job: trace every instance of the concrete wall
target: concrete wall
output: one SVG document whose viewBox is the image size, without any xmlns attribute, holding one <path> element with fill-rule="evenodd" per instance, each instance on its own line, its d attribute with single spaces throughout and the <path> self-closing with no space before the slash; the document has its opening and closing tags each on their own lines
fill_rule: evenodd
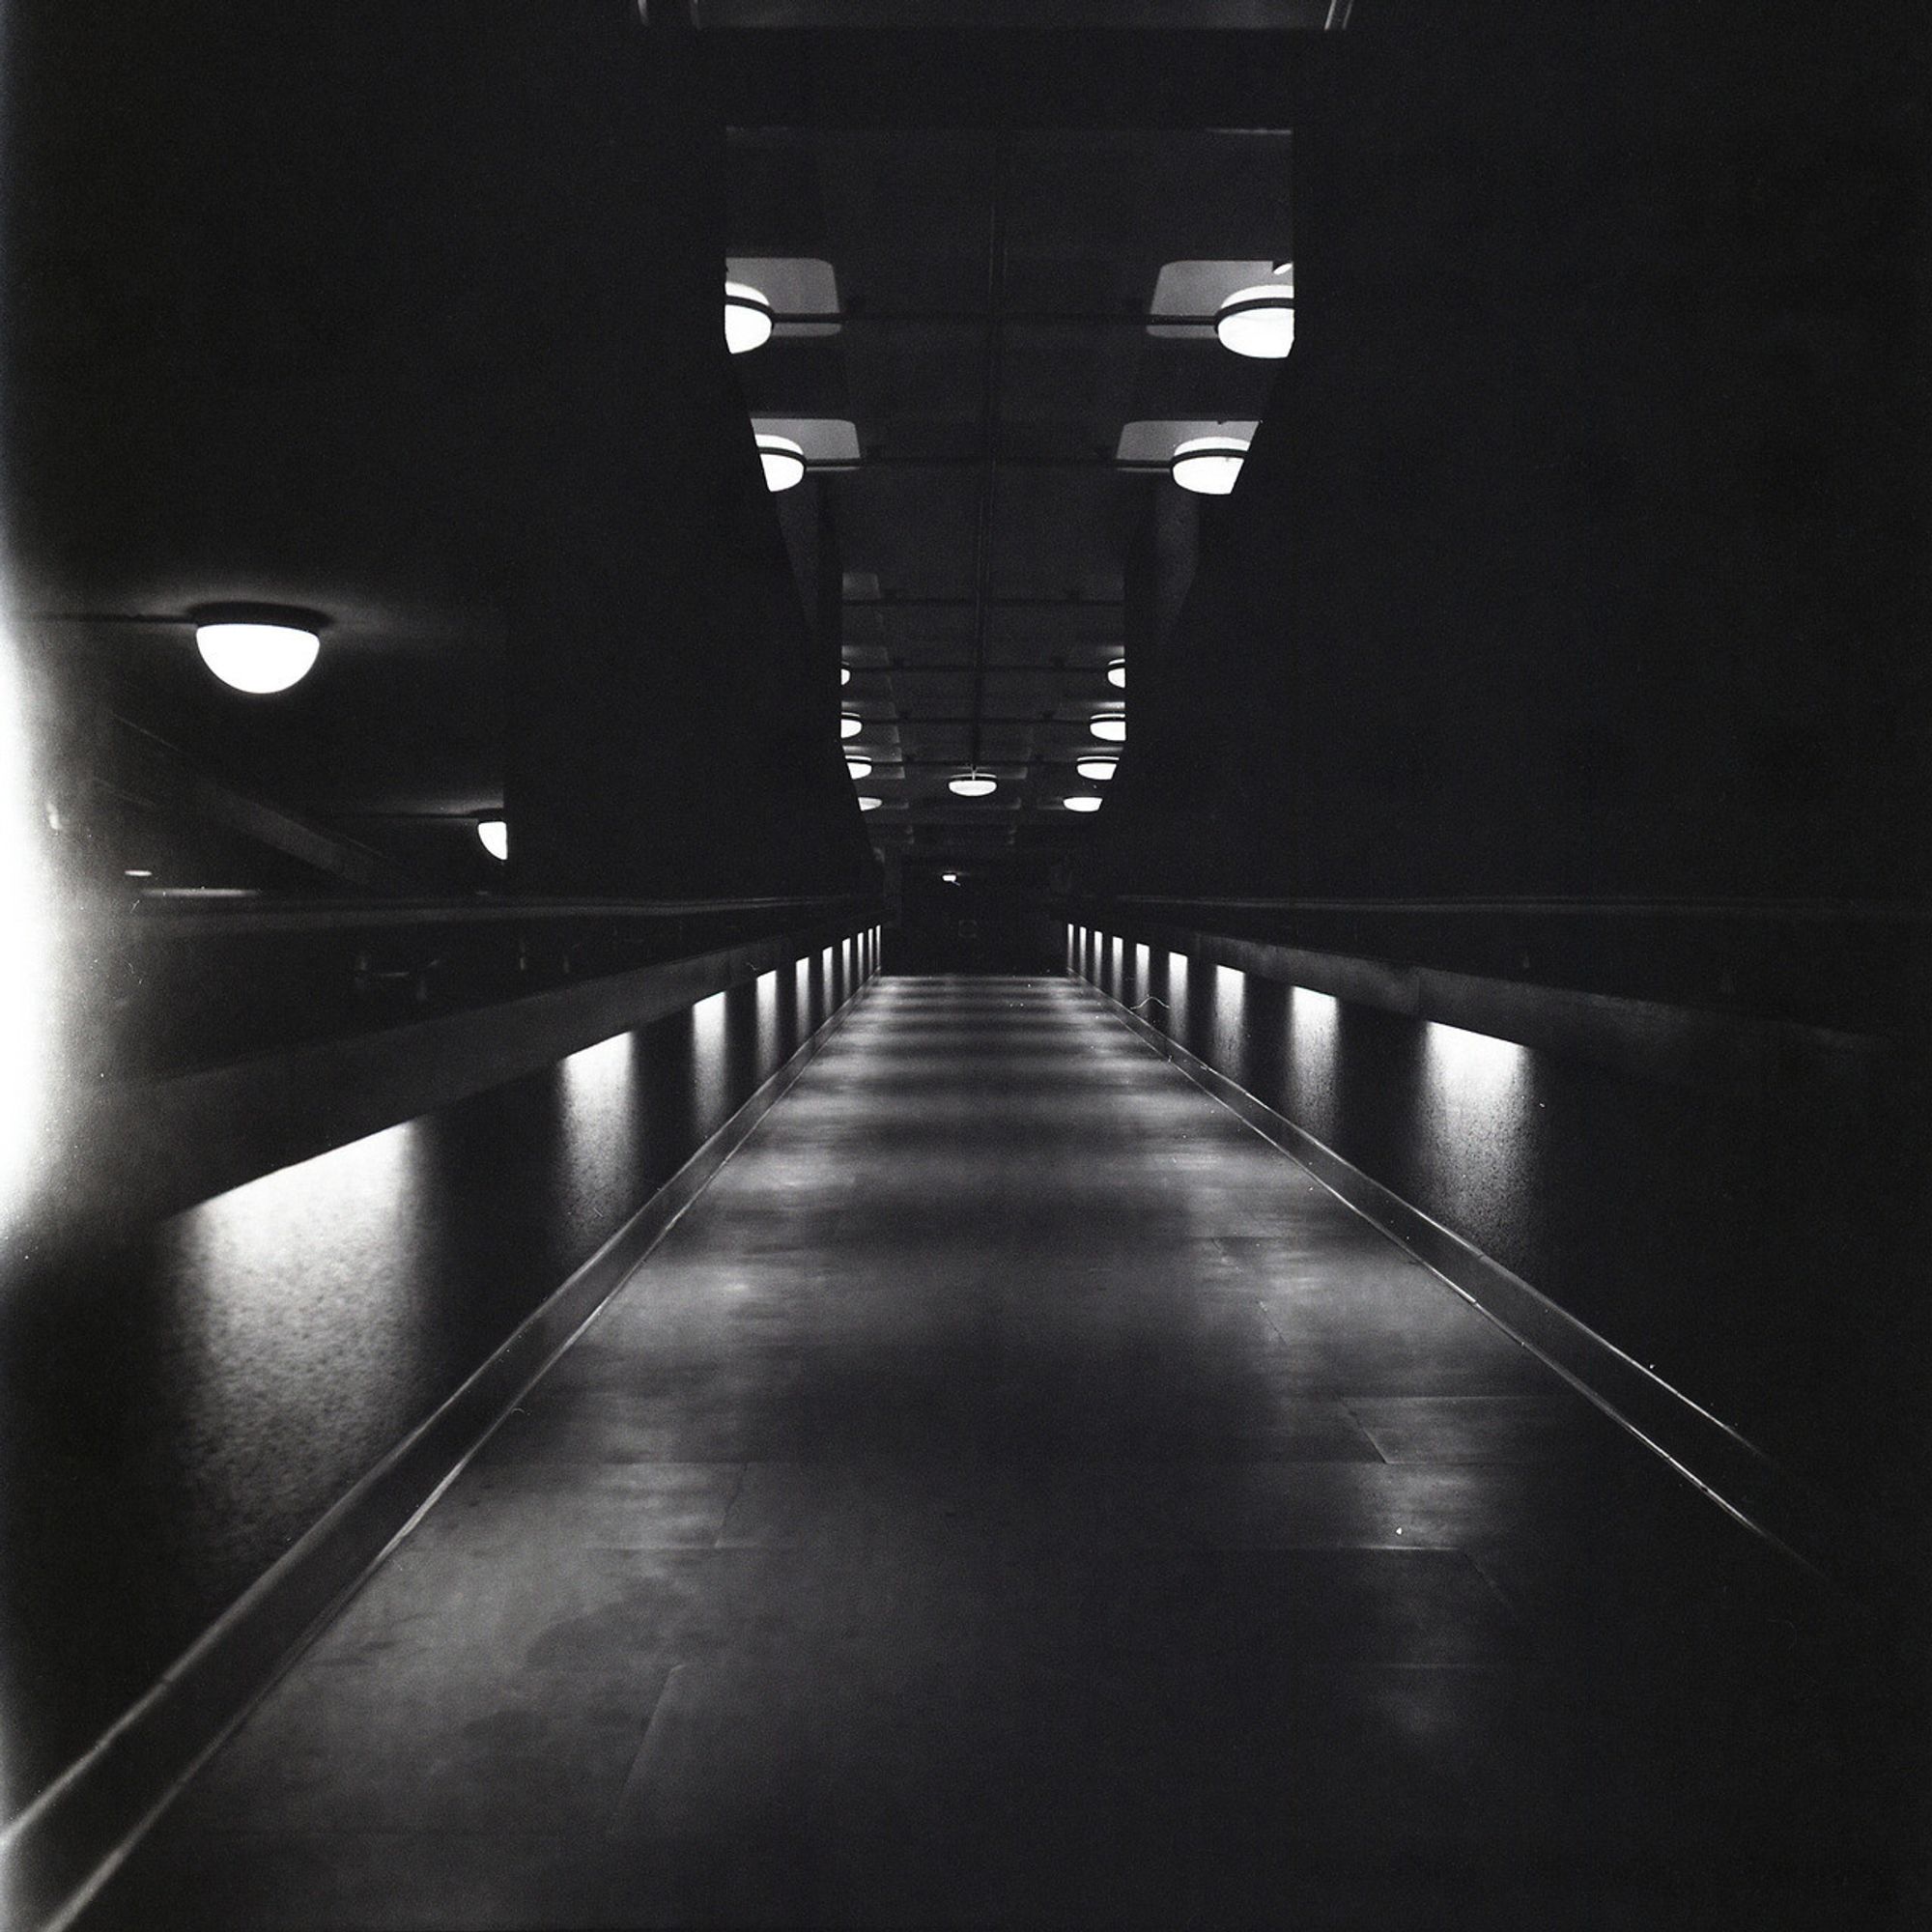
<svg viewBox="0 0 1932 1932">
<path fill-rule="evenodd" d="M 4 1305 L 5 1598 L 0 1600 L 0 1697 L 8 1714 L 4 1816 L 13 1816 L 141 1695 L 186 1648 L 613 1237 L 877 970 L 876 928 L 868 928 L 556 1063 L 231 1189 L 113 1245 L 22 1268 Z"/>
<path fill-rule="evenodd" d="M 1874 1526 L 1913 1513 L 1926 1468 L 1918 1374 L 1929 1338 L 1918 1282 L 1925 1195 L 1908 1079 L 1896 1063 L 1829 1070 L 1767 1064 L 1736 1077 L 1687 1080 L 1659 1069 L 1541 1048 L 1272 979 L 1116 930 L 1070 927 L 1066 964 L 1156 1030 L 1431 1219 L 1442 1224 L 1789 1470 Z M 1495 982 L 1497 1025 L 1508 1025 L 1508 995 L 1537 992 Z"/>
</svg>

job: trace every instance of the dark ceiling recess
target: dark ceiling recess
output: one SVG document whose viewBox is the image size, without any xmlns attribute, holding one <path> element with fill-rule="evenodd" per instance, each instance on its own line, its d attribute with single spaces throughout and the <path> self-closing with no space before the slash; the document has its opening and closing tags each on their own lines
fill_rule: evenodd
<svg viewBox="0 0 1932 1932">
<path fill-rule="evenodd" d="M 846 704 L 866 724 L 847 750 L 874 767 L 860 786 L 885 801 L 867 822 L 879 843 L 935 845 L 1074 828 L 1063 799 L 1094 788 L 1074 774 L 1075 759 L 1100 749 L 1088 726 L 1093 712 L 1120 698 L 1105 668 L 1125 652 L 1127 553 L 1148 526 L 1151 496 L 1176 488 L 1156 467 L 1120 461 L 1127 425 L 1251 422 L 1263 416 L 1279 365 L 1230 355 L 1206 325 L 1154 319 L 1175 264 L 1219 264 L 1232 289 L 1245 266 L 1292 260 L 1288 132 L 1041 129 L 994 126 L 960 129 L 734 128 L 728 142 L 729 259 L 828 265 L 837 306 L 780 311 L 773 341 L 736 363 L 751 415 L 759 422 L 820 418 L 853 424 L 859 460 L 814 471 L 838 532 Z M 955 799 L 946 781 L 967 765 L 984 765 L 1000 781 L 990 798 Z"/>
</svg>

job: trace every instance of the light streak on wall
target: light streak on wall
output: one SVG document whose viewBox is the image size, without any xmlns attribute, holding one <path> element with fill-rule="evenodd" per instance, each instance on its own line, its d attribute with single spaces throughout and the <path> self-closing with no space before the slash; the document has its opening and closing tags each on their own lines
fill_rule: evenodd
<svg viewBox="0 0 1932 1932">
<path fill-rule="evenodd" d="M 48 810 L 40 794 L 26 675 L 14 638 L 0 632 L 0 1229 L 11 1225 L 56 1177 L 53 1144 L 57 1123 L 59 989 L 55 966 L 58 916 L 54 877 L 45 851 Z"/>
<path fill-rule="evenodd" d="M 1330 995 L 1298 985 L 1291 987 L 1287 1009 L 1287 1110 L 1292 1118 L 1321 1138 L 1331 1138 L 1335 1125 L 1340 1003 Z"/>
<path fill-rule="evenodd" d="M 1451 1223 L 1485 1240 L 1500 1226 L 1526 1236 L 1537 1210 L 1531 1141 L 1536 1117 L 1535 1056 L 1520 1044 L 1430 1021 L 1423 1026 L 1423 1061 L 1416 1133 L 1433 1195 Z"/>
<path fill-rule="evenodd" d="M 727 993 L 718 992 L 697 1003 L 692 1008 L 694 1097 L 700 1135 L 714 1130 L 729 1110 L 726 1071 Z"/>
</svg>

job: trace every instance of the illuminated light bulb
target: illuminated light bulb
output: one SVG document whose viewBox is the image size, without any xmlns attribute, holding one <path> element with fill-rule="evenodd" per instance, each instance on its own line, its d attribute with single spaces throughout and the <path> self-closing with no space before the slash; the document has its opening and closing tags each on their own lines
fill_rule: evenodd
<svg viewBox="0 0 1932 1932">
<path fill-rule="evenodd" d="M 959 874 L 955 871 L 943 871 L 941 877 L 942 881 L 949 884 L 959 884 Z"/>
<path fill-rule="evenodd" d="M 201 657 L 213 674 L 231 687 L 254 695 L 273 694 L 290 688 L 307 674 L 319 656 L 320 639 L 314 631 L 279 624 L 245 621 L 217 621 L 197 625 L 196 639 Z"/>
<path fill-rule="evenodd" d="M 864 727 L 864 720 L 857 715 L 848 712 L 840 715 L 840 739 L 850 739 L 860 735 Z"/>
<path fill-rule="evenodd" d="M 476 823 L 477 836 L 485 850 L 494 858 L 501 862 L 507 859 L 508 840 L 506 821 L 499 818 L 485 818 Z"/>
<path fill-rule="evenodd" d="M 1066 810 L 1078 813 L 1090 813 L 1099 810 L 1103 801 L 1098 796 L 1089 795 L 1071 795 L 1065 799 L 1064 804 Z"/>
<path fill-rule="evenodd" d="M 1122 712 L 1099 713 L 1092 719 L 1090 728 L 1094 736 L 1108 742 L 1124 743 L 1127 734 L 1126 720 Z"/>
<path fill-rule="evenodd" d="M 847 757 L 846 766 L 850 778 L 856 781 L 871 775 L 873 768 L 871 761 L 859 757 Z"/>
<path fill-rule="evenodd" d="M 756 440 L 768 490 L 774 494 L 781 493 L 796 486 L 805 477 L 806 466 L 802 446 L 790 439 L 759 432 Z"/>
<path fill-rule="evenodd" d="M 852 673 L 849 667 L 841 666 L 839 679 L 841 687 L 849 685 Z"/>
<path fill-rule="evenodd" d="M 769 301 L 761 291 L 751 285 L 726 280 L 724 287 L 724 334 L 728 352 L 733 355 L 745 354 L 763 346 L 773 333 L 773 317 Z"/>
<path fill-rule="evenodd" d="M 961 772 L 949 781 L 949 789 L 956 795 L 969 798 L 977 798 L 990 795 L 997 789 L 997 781 L 989 772 L 975 768 Z"/>
<path fill-rule="evenodd" d="M 1172 479 L 1180 487 L 1198 495 L 1226 496 L 1233 491 L 1250 445 L 1246 440 L 1226 437 L 1211 436 L 1185 440 L 1177 446 L 1169 463 Z"/>
<path fill-rule="evenodd" d="M 1117 688 L 1124 689 L 1126 684 L 1126 661 L 1122 658 L 1110 662 L 1106 668 L 1106 676 L 1109 683 Z"/>
<path fill-rule="evenodd" d="M 1112 780 L 1118 768 L 1118 759 L 1110 756 L 1079 759 L 1076 763 L 1076 770 L 1081 777 L 1091 781 L 1103 782 Z"/>
<path fill-rule="evenodd" d="M 1256 359 L 1284 359 L 1291 352 L 1294 338 L 1294 314 L 1293 289 L 1278 284 L 1254 286 L 1237 291 L 1221 303 L 1214 327 L 1221 345 L 1237 355 Z"/>
<path fill-rule="evenodd" d="M 861 811 L 870 811 L 879 808 L 883 803 L 882 798 L 876 795 L 865 794 L 860 794 L 857 801 Z"/>
</svg>

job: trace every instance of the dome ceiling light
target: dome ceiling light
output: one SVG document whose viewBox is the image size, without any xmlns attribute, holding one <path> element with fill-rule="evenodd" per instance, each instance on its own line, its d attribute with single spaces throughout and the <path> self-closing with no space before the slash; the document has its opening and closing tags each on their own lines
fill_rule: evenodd
<svg viewBox="0 0 1932 1932">
<path fill-rule="evenodd" d="M 987 797 L 997 789 L 997 781 L 990 772 L 975 767 L 960 772 L 948 781 L 950 790 L 955 795 L 968 798 Z"/>
<path fill-rule="evenodd" d="M 849 685 L 852 674 L 850 668 L 841 665 L 839 680 L 841 687 Z"/>
<path fill-rule="evenodd" d="M 1109 683 L 1117 688 L 1124 689 L 1126 684 L 1126 662 L 1123 657 L 1110 662 L 1106 668 L 1106 676 Z"/>
<path fill-rule="evenodd" d="M 287 690 L 306 675 L 319 658 L 321 619 L 303 613 L 286 612 L 287 621 L 276 621 L 258 611 L 211 610 L 196 613 L 195 637 L 200 656 L 211 671 L 229 687 L 253 695 L 268 695 Z"/>
<path fill-rule="evenodd" d="M 1093 795 L 1069 795 L 1064 801 L 1065 810 L 1078 813 L 1091 813 L 1099 810 L 1103 801 L 1100 797 Z"/>
<path fill-rule="evenodd" d="M 868 794 L 859 794 L 857 800 L 861 812 L 870 811 L 880 808 L 883 803 L 881 796 Z"/>
<path fill-rule="evenodd" d="M 1127 733 L 1125 716 L 1121 711 L 1098 713 L 1092 718 L 1090 728 L 1095 737 L 1114 743 L 1124 743 Z"/>
<path fill-rule="evenodd" d="M 847 740 L 857 737 L 864 729 L 864 721 L 856 714 L 847 712 L 840 715 L 840 738 Z"/>
<path fill-rule="evenodd" d="M 1257 359 L 1283 359 L 1290 354 L 1295 337 L 1293 285 L 1276 283 L 1241 288 L 1220 303 L 1214 328 L 1220 344 L 1236 355 Z"/>
<path fill-rule="evenodd" d="M 1102 782 L 1110 781 L 1118 769 L 1118 759 L 1112 756 L 1098 756 L 1079 759 L 1076 763 L 1076 771 L 1081 777 L 1094 781 Z"/>
<path fill-rule="evenodd" d="M 847 757 L 846 762 L 848 776 L 855 781 L 870 776 L 873 770 L 872 762 L 863 757 Z"/>
<path fill-rule="evenodd" d="M 772 306 L 762 291 L 747 283 L 726 280 L 724 284 L 724 334 L 728 353 L 740 355 L 761 348 L 770 338 L 773 330 Z"/>
<path fill-rule="evenodd" d="M 476 824 L 476 834 L 485 850 L 497 861 L 506 861 L 508 844 L 506 820 L 493 817 L 479 820 Z"/>
<path fill-rule="evenodd" d="M 806 470 L 804 451 L 798 442 L 788 438 L 769 433 L 757 433 L 756 440 L 768 490 L 775 495 L 794 487 L 803 480 Z"/>
<path fill-rule="evenodd" d="M 1223 436 L 1205 436 L 1182 440 L 1175 449 L 1170 460 L 1170 472 L 1176 484 L 1191 493 L 1224 497 L 1233 491 L 1250 445 L 1246 440 Z"/>
</svg>

